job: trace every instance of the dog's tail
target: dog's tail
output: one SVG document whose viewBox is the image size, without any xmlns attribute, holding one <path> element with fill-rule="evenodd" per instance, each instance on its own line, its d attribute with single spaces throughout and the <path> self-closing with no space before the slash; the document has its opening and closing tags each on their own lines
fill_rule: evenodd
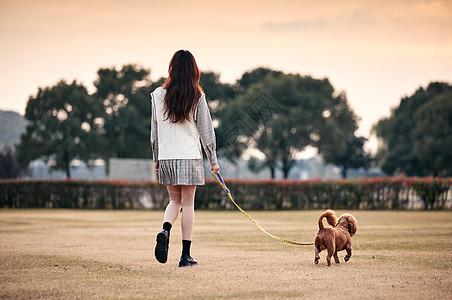
<svg viewBox="0 0 452 300">
<path fill-rule="evenodd" d="M 319 230 L 324 230 L 323 219 L 325 216 L 327 220 L 327 223 L 333 227 L 335 226 L 337 222 L 337 218 L 334 211 L 332 210 L 326 210 L 319 218 L 318 220 Z"/>
</svg>

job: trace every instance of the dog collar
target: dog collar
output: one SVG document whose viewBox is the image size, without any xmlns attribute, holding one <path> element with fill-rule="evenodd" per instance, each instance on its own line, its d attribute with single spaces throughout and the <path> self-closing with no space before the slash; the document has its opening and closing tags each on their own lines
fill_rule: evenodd
<svg viewBox="0 0 452 300">
<path fill-rule="evenodd" d="M 345 232 L 349 230 L 346 228 L 344 229 L 339 227 L 340 230 L 345 234 L 347 233 Z M 338 223 L 335 227 L 334 225 L 334 228 L 338 227 Z"/>
</svg>

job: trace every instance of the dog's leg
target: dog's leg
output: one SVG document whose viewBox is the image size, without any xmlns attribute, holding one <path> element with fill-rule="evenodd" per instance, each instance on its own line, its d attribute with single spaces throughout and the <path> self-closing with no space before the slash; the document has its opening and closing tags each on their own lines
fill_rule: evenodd
<svg viewBox="0 0 452 300">
<path fill-rule="evenodd" d="M 334 254 L 334 257 L 335 263 L 339 264 L 340 263 L 339 258 L 337 252 L 337 250 Z"/>
<path fill-rule="evenodd" d="M 319 252 L 320 252 L 318 248 L 316 246 L 315 248 L 315 264 L 318 264 L 320 257 Z"/>
<path fill-rule="evenodd" d="M 336 244 L 334 235 L 333 237 L 327 240 L 325 245 L 328 253 L 326 258 L 328 266 L 331 266 L 331 258 L 334 254 L 336 252 L 336 248 L 335 244 Z"/>
<path fill-rule="evenodd" d="M 345 262 L 349 262 L 348 261 L 352 255 L 352 250 L 351 243 L 348 243 L 346 247 L 347 254 L 344 258 Z"/>
<path fill-rule="evenodd" d="M 328 267 L 329 266 L 331 266 L 331 258 L 335 252 L 334 246 L 330 246 L 332 247 L 328 247 L 327 251 L 328 251 L 327 257 L 326 258 Z"/>
</svg>

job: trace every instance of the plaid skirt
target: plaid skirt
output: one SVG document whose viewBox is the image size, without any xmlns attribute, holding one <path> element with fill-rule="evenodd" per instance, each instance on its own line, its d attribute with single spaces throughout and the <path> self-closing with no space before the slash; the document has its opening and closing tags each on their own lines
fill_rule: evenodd
<svg viewBox="0 0 452 300">
<path fill-rule="evenodd" d="M 202 158 L 200 159 L 179 159 L 163 160 L 159 160 L 159 170 L 158 175 L 160 184 L 181 185 L 205 185 L 205 178 L 203 160 Z"/>
</svg>

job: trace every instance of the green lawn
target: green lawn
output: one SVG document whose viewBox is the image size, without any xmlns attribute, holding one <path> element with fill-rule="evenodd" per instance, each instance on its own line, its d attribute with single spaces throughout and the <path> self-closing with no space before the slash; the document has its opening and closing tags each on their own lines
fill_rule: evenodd
<svg viewBox="0 0 452 300">
<path fill-rule="evenodd" d="M 326 252 L 322 252 L 320 264 L 315 266 L 313 246 L 294 246 L 274 240 L 262 233 L 238 211 L 222 212 L 197 211 L 192 253 L 200 265 L 189 268 L 178 268 L 181 244 L 180 220 L 173 226 L 168 264 L 159 264 L 154 257 L 155 235 L 161 228 L 163 211 L 2 210 L 0 210 L 0 298 L 91 299 L 176 299 L 186 298 L 199 299 L 225 298 L 230 299 L 282 299 L 287 298 L 310 299 L 450 299 L 452 295 L 452 212 L 440 212 L 349 211 L 358 219 L 358 231 L 353 240 L 353 256 L 347 264 L 343 260 L 344 252 L 340 253 L 341 264 L 327 267 L 325 258 Z M 301 242 L 312 242 L 317 231 L 317 220 L 322 211 L 282 211 L 276 212 L 249 212 L 270 233 Z M 344 211 L 336 211 L 338 216 Z"/>
</svg>

